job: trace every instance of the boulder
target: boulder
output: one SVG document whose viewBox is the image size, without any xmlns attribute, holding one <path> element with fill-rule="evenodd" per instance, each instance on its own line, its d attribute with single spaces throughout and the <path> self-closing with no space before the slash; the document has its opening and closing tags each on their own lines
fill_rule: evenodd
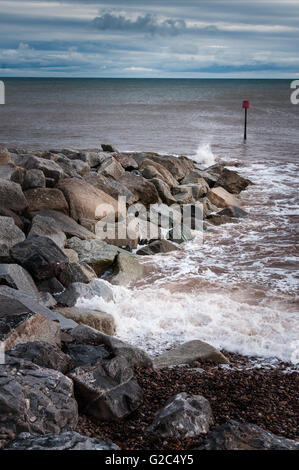
<svg viewBox="0 0 299 470">
<path fill-rule="evenodd" d="M 162 409 L 155 415 L 153 422 L 147 430 L 147 432 L 163 437 L 192 438 L 207 433 L 214 422 L 212 411 L 209 403 L 207 399 L 200 395 L 191 395 L 183 392 L 169 398 Z"/>
<path fill-rule="evenodd" d="M 110 144 L 101 144 L 102 150 L 105 152 L 114 152 L 118 153 L 117 149 L 113 146 Z"/>
<path fill-rule="evenodd" d="M 228 223 L 234 223 L 237 221 L 226 215 L 220 215 L 218 212 L 217 214 L 213 214 L 207 215 L 206 220 L 213 225 L 218 226 Z"/>
<path fill-rule="evenodd" d="M 94 345 L 105 345 L 116 357 L 121 356 L 125 357 L 131 367 L 152 367 L 153 361 L 144 351 L 139 348 L 122 341 L 115 337 L 107 335 L 88 326 L 84 325 L 80 325 L 71 331 L 72 338 L 79 343 Z"/>
<path fill-rule="evenodd" d="M 208 183 L 209 187 L 214 187 L 215 184 L 219 177 L 219 174 L 211 172 L 209 172 L 205 170 L 196 169 L 195 171 L 197 175 L 198 175 L 201 177 Z M 190 175 L 190 179 L 193 179 L 193 172 L 191 172 Z M 188 178 L 189 175 L 188 174 L 186 178 Z M 185 179 L 181 181 L 183 182 Z M 188 180 L 191 182 L 193 181 Z"/>
<path fill-rule="evenodd" d="M 111 245 L 122 247 L 130 247 L 130 249 L 136 249 L 140 238 L 140 232 L 138 222 L 134 215 L 130 215 L 119 222 L 115 223 L 111 223 L 105 218 L 97 222 L 95 226 L 95 233 L 98 239 L 100 239 L 106 242 Z"/>
<path fill-rule="evenodd" d="M 194 362 L 210 362 L 218 364 L 225 364 L 229 363 L 228 359 L 219 351 L 215 348 L 207 343 L 199 340 L 194 340 L 185 343 L 169 351 L 167 351 L 161 355 L 155 358 L 153 362 L 154 368 L 159 369 L 175 365 L 184 364 L 191 364 Z"/>
<path fill-rule="evenodd" d="M 203 219 L 204 219 L 210 214 L 218 211 L 218 207 L 211 202 L 208 197 L 204 197 L 201 202 L 202 203 Z"/>
<path fill-rule="evenodd" d="M 186 157 L 178 157 L 167 155 L 150 155 L 146 154 L 145 157 L 161 165 L 168 170 L 177 181 L 181 180 L 189 173 L 194 169 L 194 162 Z M 133 155 L 134 159 L 136 157 Z"/>
<path fill-rule="evenodd" d="M 207 197 L 213 205 L 217 206 L 218 207 L 224 208 L 228 206 L 234 206 L 239 207 L 240 205 L 240 200 L 236 198 L 237 197 L 228 192 L 223 188 L 219 186 L 213 188 L 208 192 Z"/>
<path fill-rule="evenodd" d="M 180 204 L 188 204 L 194 202 L 194 198 L 192 188 L 193 187 L 185 185 L 183 186 L 177 186 L 172 188 L 172 192 L 177 203 Z"/>
<path fill-rule="evenodd" d="M 163 239 L 164 240 L 156 240 L 152 242 L 148 245 L 139 249 L 137 252 L 137 255 L 153 255 L 159 253 L 167 253 L 169 252 L 178 250 L 178 247 L 174 244 L 168 241 Z"/>
<path fill-rule="evenodd" d="M 0 342 L 3 342 L 5 350 L 12 349 L 18 344 L 25 343 L 29 341 L 44 341 L 54 345 L 60 345 L 60 327 L 58 323 L 51 320 L 39 313 L 35 313 L 23 303 L 16 299 L 3 295 L 0 291 Z"/>
<path fill-rule="evenodd" d="M 197 184 L 199 183 L 203 185 L 203 186 L 208 185 L 207 181 L 205 179 L 202 175 L 206 173 L 196 169 L 194 170 L 185 176 L 181 182 L 182 185 L 189 184 Z"/>
<path fill-rule="evenodd" d="M 3 205 L 2 207 L 0 202 L 0 217 L 8 217 L 12 218 L 15 225 L 23 231 L 24 229 L 24 221 L 25 219 L 23 217 L 16 214 L 12 211 L 10 209 L 6 209 Z"/>
<path fill-rule="evenodd" d="M 0 179 L 7 180 L 7 181 L 11 181 L 11 177 L 13 174 L 15 170 L 15 168 L 11 165 L 1 165 L 0 163 Z"/>
<path fill-rule="evenodd" d="M 248 216 L 248 213 L 240 208 L 241 207 L 231 206 L 226 207 L 226 208 L 219 212 L 217 213 L 221 216 L 226 216 L 234 218 L 240 218 Z"/>
<path fill-rule="evenodd" d="M 176 203 L 176 199 L 175 199 L 170 190 L 168 185 L 163 181 L 157 178 L 153 178 L 149 180 L 151 181 L 150 182 L 154 184 L 160 197 L 162 202 L 168 205 L 171 205 Z"/>
<path fill-rule="evenodd" d="M 126 187 L 118 181 L 104 177 L 102 174 L 90 173 L 84 177 L 84 180 L 93 186 L 99 189 L 107 194 L 116 200 L 120 197 L 125 198 L 126 204 L 131 205 L 139 199 L 137 195 L 135 195 Z"/>
<path fill-rule="evenodd" d="M 44 173 L 45 177 L 54 179 L 56 183 L 64 176 L 64 172 L 62 168 L 55 162 L 44 158 L 40 158 L 32 155 L 30 155 L 24 162 L 23 166 L 28 170 L 35 169 L 39 169 Z"/>
<path fill-rule="evenodd" d="M 142 277 L 144 269 L 142 265 L 138 261 L 135 257 L 128 253 L 119 253 L 116 258 L 115 262 L 115 266 L 112 277 L 110 278 L 110 282 L 115 285 L 125 285 L 135 281 Z"/>
<path fill-rule="evenodd" d="M 299 450 L 299 442 L 275 435 L 266 431 L 260 427 L 254 424 L 245 423 L 241 423 L 231 420 L 227 423 L 221 425 L 212 430 L 206 437 L 203 444 L 198 450 L 247 450 Z"/>
<path fill-rule="evenodd" d="M 191 241 L 194 237 L 192 234 L 191 229 L 186 225 L 182 225 L 176 224 L 173 229 L 171 229 L 168 233 L 168 239 L 172 241 L 180 244 L 189 241 Z"/>
<path fill-rule="evenodd" d="M 159 179 L 163 181 L 171 188 L 178 185 L 178 182 L 166 168 L 162 165 L 152 160 L 148 159 L 144 159 L 140 165 L 139 164 L 139 169 L 144 177 L 145 178 L 150 179 L 155 178 Z"/>
<path fill-rule="evenodd" d="M 85 263 L 80 264 L 80 263 L 75 262 L 73 263 L 69 263 L 64 270 L 60 273 L 59 278 L 60 282 L 66 287 L 73 283 L 79 282 L 80 283 L 88 283 L 93 280 L 97 278 L 97 276 L 93 269 L 89 265 Z"/>
<path fill-rule="evenodd" d="M 94 279 L 88 284 L 81 283 L 77 282 L 70 284 L 67 289 L 63 292 L 55 295 L 56 300 L 60 303 L 69 307 L 75 306 L 79 298 L 91 299 L 97 296 L 102 298 L 106 301 L 111 301 L 113 298 L 113 292 L 109 285 L 106 281 L 98 279 Z"/>
<path fill-rule="evenodd" d="M 71 357 L 64 353 L 58 348 L 46 342 L 40 341 L 30 341 L 22 344 L 19 344 L 12 349 L 6 352 L 6 356 L 9 356 L 13 358 L 23 359 L 33 363 L 41 367 L 56 370 L 64 374 L 65 374 L 74 368 L 76 364 L 72 361 Z"/>
<path fill-rule="evenodd" d="M 14 220 L 10 217 L 2 217 L 1 215 L 0 220 L 0 262 L 4 262 L 11 261 L 9 251 L 13 246 L 25 240 L 25 236 L 23 232 L 15 225 Z"/>
<path fill-rule="evenodd" d="M 132 193 L 137 197 L 140 202 L 146 206 L 160 202 L 159 195 L 156 188 L 154 184 L 150 182 L 141 176 L 136 175 L 131 172 L 126 172 L 119 178 L 119 182 L 123 185 Z"/>
<path fill-rule="evenodd" d="M 66 178 L 59 183 L 58 187 L 64 194 L 69 204 L 71 217 L 77 221 L 81 218 L 94 219 L 100 220 L 101 219 L 108 214 L 114 214 L 116 219 L 118 216 L 118 208 L 117 201 L 107 194 L 91 185 L 85 181 L 72 178 Z"/>
<path fill-rule="evenodd" d="M 83 176 L 88 173 L 90 172 L 90 167 L 88 163 L 83 161 L 79 159 L 70 159 L 64 156 L 59 156 L 56 161 L 62 168 L 67 176 L 74 177 L 79 176 L 77 175 Z"/>
<path fill-rule="evenodd" d="M 70 431 L 76 429 L 78 418 L 78 413 L 76 400 L 74 398 L 72 381 L 59 372 L 52 370 L 40 367 L 30 362 L 17 360 L 12 358 L 7 360 L 7 364 L 0 366 L 0 438 L 12 438 L 22 432 L 28 432 L 33 435 L 43 435 L 49 433 L 53 433 L 58 434 L 64 431 Z"/>
<path fill-rule="evenodd" d="M 220 186 L 222 187 L 229 192 L 234 194 L 238 194 L 245 189 L 246 189 L 248 185 L 252 184 L 250 180 L 245 178 L 240 175 L 235 171 L 230 170 L 226 168 L 224 168 L 220 175 L 215 184 L 215 187 Z"/>
<path fill-rule="evenodd" d="M 100 165 L 105 159 L 110 157 L 110 153 L 100 152 L 97 150 L 93 151 L 84 151 L 79 153 L 79 156 L 81 160 L 87 163 L 91 167 L 89 168 L 94 168 Z M 71 158 L 71 156 L 68 157 Z"/>
<path fill-rule="evenodd" d="M 51 219 L 56 226 L 69 237 L 69 236 L 73 237 L 77 237 L 83 240 L 86 240 L 94 238 L 94 234 L 85 228 L 80 225 L 71 218 L 61 212 L 56 211 L 52 210 L 42 210 L 34 214 L 42 217 L 46 217 L 47 219 Z"/>
<path fill-rule="evenodd" d="M 45 188 L 46 186 L 46 179 L 44 174 L 42 170 L 36 169 L 31 169 L 33 170 L 28 170 L 25 175 L 22 187 L 23 187 L 23 191 L 24 190 L 39 188 Z"/>
<path fill-rule="evenodd" d="M 101 240 L 81 240 L 77 237 L 73 237 L 67 241 L 67 248 L 70 248 L 76 251 L 79 257 L 80 263 L 86 263 L 93 268 L 97 275 L 99 276 L 104 273 L 107 268 L 113 264 L 116 257 L 120 249 L 115 246 L 109 245 Z"/>
<path fill-rule="evenodd" d="M 128 364 L 124 357 L 116 357 L 110 360 L 103 360 L 91 366 L 82 366 L 77 368 L 68 375 L 73 380 L 75 389 L 75 395 L 83 412 L 96 418 L 102 420 L 119 420 L 129 415 L 139 407 L 143 400 L 143 394 L 141 389 L 134 377 L 133 371 Z"/>
<path fill-rule="evenodd" d="M 18 290 L 27 291 L 32 293 L 37 296 L 38 292 L 37 288 L 32 278 L 28 272 L 20 266 L 16 264 L 0 264 L 0 285 L 5 285 Z"/>
<path fill-rule="evenodd" d="M 73 431 L 69 431 L 58 434 L 48 434 L 44 436 L 33 437 L 28 433 L 22 433 L 15 439 L 9 442 L 4 450 L 19 450 L 50 451 L 63 451 L 72 450 L 77 451 L 81 450 L 90 451 L 100 451 L 98 450 L 111 451 L 120 450 L 120 448 L 111 442 L 96 438 L 92 438 Z"/>
<path fill-rule="evenodd" d="M 51 218 L 45 217 L 38 215 L 36 215 L 33 219 L 32 225 L 29 233 L 27 237 L 31 237 L 35 235 L 49 238 L 57 245 L 62 249 L 66 242 L 66 237 L 65 233 L 61 230 L 59 225 Z"/>
<path fill-rule="evenodd" d="M 68 354 L 71 358 L 76 367 L 87 365 L 92 365 L 98 362 L 108 358 L 111 354 L 105 347 L 104 345 L 92 346 L 94 345 L 76 344 L 70 344 L 65 348 Z"/>
<path fill-rule="evenodd" d="M 5 166 L 3 165 L 11 164 L 12 162 L 11 156 L 9 150 L 5 147 L 2 144 L 0 147 L 0 166 Z"/>
<path fill-rule="evenodd" d="M 52 278 L 44 280 L 40 282 L 38 282 L 38 290 L 41 292 L 49 292 L 52 294 L 54 294 L 62 292 L 64 290 L 64 286 L 60 283 L 56 277 L 52 277 Z"/>
<path fill-rule="evenodd" d="M 115 332 L 115 322 L 113 316 L 100 310 L 95 309 L 91 309 L 80 307 L 76 307 L 66 308 L 60 307 L 55 309 L 65 317 L 73 320 L 79 324 L 84 324 L 89 326 L 97 330 L 109 335 L 113 335 Z"/>
<path fill-rule="evenodd" d="M 117 160 L 126 171 L 130 171 L 138 169 L 138 165 L 136 161 L 131 156 L 120 153 L 113 153 L 113 157 Z"/>
<path fill-rule="evenodd" d="M 26 176 L 26 171 L 24 168 L 16 166 L 10 177 L 10 180 L 22 186 L 24 182 L 25 174 Z"/>
<path fill-rule="evenodd" d="M 13 260 L 24 268 L 37 280 L 49 279 L 58 275 L 64 270 L 69 262 L 69 260 L 59 247 L 50 238 L 35 235 L 28 238 L 24 241 L 13 246 L 10 250 L 10 254 Z"/>
<path fill-rule="evenodd" d="M 79 258 L 78 254 L 74 250 L 66 248 L 65 248 L 62 250 L 64 253 L 68 258 L 70 263 L 79 263 Z"/>
<path fill-rule="evenodd" d="M 113 178 L 114 180 L 118 180 L 125 171 L 121 164 L 113 157 L 111 156 L 110 158 L 105 160 L 100 166 L 98 170 L 98 173 L 108 178 Z"/>
<path fill-rule="evenodd" d="M 47 210 L 53 210 L 68 214 L 69 210 L 68 204 L 65 198 L 63 193 L 58 189 L 54 188 L 36 188 L 34 189 L 30 189 L 24 192 L 28 205 L 28 211 L 31 212 Z"/>
<path fill-rule="evenodd" d="M 21 213 L 24 212 L 28 205 L 27 201 L 23 193 L 20 185 L 14 182 L 5 180 L 6 179 L 0 179 L 0 196 L 1 206 L 3 206 L 7 209 L 9 209 L 17 213 Z"/>
</svg>

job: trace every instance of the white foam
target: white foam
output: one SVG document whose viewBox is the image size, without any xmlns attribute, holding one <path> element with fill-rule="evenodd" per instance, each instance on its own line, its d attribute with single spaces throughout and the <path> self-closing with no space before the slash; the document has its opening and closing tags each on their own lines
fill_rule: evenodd
<svg viewBox="0 0 299 470">
<path fill-rule="evenodd" d="M 191 158 L 200 165 L 204 166 L 202 167 L 207 167 L 213 165 L 215 162 L 215 157 L 212 151 L 211 147 L 209 143 L 203 143 L 198 146 L 198 148 L 196 154 L 189 157 Z"/>
</svg>

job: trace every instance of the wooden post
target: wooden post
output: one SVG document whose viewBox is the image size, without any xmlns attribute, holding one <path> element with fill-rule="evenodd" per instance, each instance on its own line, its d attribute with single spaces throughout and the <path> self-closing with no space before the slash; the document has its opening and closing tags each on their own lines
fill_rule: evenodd
<svg viewBox="0 0 299 470">
<path fill-rule="evenodd" d="M 244 100 L 242 104 L 242 108 L 246 109 L 245 110 L 245 114 L 244 131 L 244 140 L 248 139 L 247 138 L 247 108 L 248 110 L 250 106 L 250 102 L 248 100 Z"/>
</svg>

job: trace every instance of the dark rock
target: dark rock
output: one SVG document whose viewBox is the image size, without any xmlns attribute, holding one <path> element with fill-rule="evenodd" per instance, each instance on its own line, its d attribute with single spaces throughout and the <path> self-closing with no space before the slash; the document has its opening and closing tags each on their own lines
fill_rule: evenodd
<svg viewBox="0 0 299 470">
<path fill-rule="evenodd" d="M 105 176 L 95 173 L 90 173 L 84 177 L 85 181 L 97 188 L 106 193 L 116 200 L 120 197 L 124 197 L 128 205 L 132 204 L 138 200 L 138 196 L 134 195 L 130 190 L 118 181 L 104 177 Z"/>
<path fill-rule="evenodd" d="M 161 199 L 163 203 L 168 204 L 166 205 L 171 205 L 176 203 L 176 200 L 172 194 L 168 185 L 163 181 L 157 178 L 153 178 L 149 180 L 151 181 L 150 182 L 154 184 Z"/>
<path fill-rule="evenodd" d="M 57 245 L 58 245 L 62 250 L 66 242 L 66 237 L 65 233 L 61 231 L 59 226 L 55 222 L 52 218 L 44 217 L 37 214 L 33 219 L 31 228 L 28 237 L 36 235 L 50 238 Z"/>
<path fill-rule="evenodd" d="M 68 375 L 73 380 L 75 388 L 75 395 L 83 412 L 101 420 L 119 420 L 129 415 L 139 407 L 143 399 L 142 391 L 134 377 L 133 371 L 128 364 L 124 357 L 116 357 L 110 360 L 103 360 L 91 366 L 82 366 L 77 368 Z"/>
<path fill-rule="evenodd" d="M 208 222 L 216 226 L 217 226 L 228 223 L 233 223 L 237 221 L 233 219 L 229 216 L 225 215 L 220 215 L 218 212 L 217 214 L 213 214 L 207 215 L 206 219 L 207 221 Z"/>
<path fill-rule="evenodd" d="M 127 155 L 120 153 L 114 153 L 113 155 L 115 159 L 119 162 L 126 171 L 131 171 L 135 169 L 138 169 L 138 165 L 134 158 L 133 158 L 128 155 Z"/>
<path fill-rule="evenodd" d="M 80 283 L 78 282 L 70 284 L 66 290 L 60 294 L 55 295 L 56 300 L 60 303 L 69 307 L 73 307 L 76 303 L 79 298 L 91 299 L 96 296 L 101 297 L 105 300 L 109 301 L 113 299 L 113 292 L 108 283 L 102 280 L 98 279 L 94 279 L 88 284 Z"/>
<path fill-rule="evenodd" d="M 32 278 L 27 271 L 20 266 L 16 264 L 0 264 L 0 285 L 5 285 L 19 290 L 28 291 L 34 294 L 34 295 L 38 295 L 38 291 Z"/>
<path fill-rule="evenodd" d="M 61 212 L 56 211 L 52 210 L 43 210 L 38 212 L 33 215 L 38 215 L 42 217 L 46 217 L 47 219 L 51 219 L 55 225 L 56 226 L 69 237 L 70 236 L 77 237 L 81 239 L 86 240 L 94 238 L 94 234 L 83 227 L 76 222 L 71 218 Z"/>
<path fill-rule="evenodd" d="M 15 245 L 11 248 L 10 253 L 12 259 L 22 266 L 37 280 L 49 279 L 58 275 L 65 269 L 69 261 L 65 254 L 62 251 L 51 239 L 35 235 L 22 242 Z"/>
<path fill-rule="evenodd" d="M 105 345 L 116 356 L 124 356 L 131 367 L 137 366 L 144 367 L 152 367 L 153 361 L 144 351 L 137 347 L 133 346 L 114 337 L 105 334 L 85 325 L 80 325 L 73 329 L 71 333 L 72 338 L 80 343 L 94 345 Z"/>
<path fill-rule="evenodd" d="M 163 239 L 164 240 L 156 240 L 152 242 L 148 245 L 139 249 L 137 252 L 137 255 L 153 255 L 159 253 L 167 253 L 173 251 L 178 250 L 178 247 L 174 244 L 168 241 Z"/>
<path fill-rule="evenodd" d="M 8 217 L 12 218 L 16 226 L 22 230 L 23 232 L 24 230 L 24 223 L 22 218 L 23 217 L 16 214 L 12 211 L 9 209 L 8 209 L 1 205 L 1 202 L 0 205 L 0 216 L 3 217 Z"/>
<path fill-rule="evenodd" d="M 215 184 L 215 186 L 220 186 L 227 190 L 229 192 L 234 194 L 238 194 L 245 189 L 246 189 L 249 184 L 252 184 L 250 180 L 244 178 L 237 173 L 237 172 L 224 168 Z"/>
<path fill-rule="evenodd" d="M 117 149 L 113 146 L 109 144 L 101 144 L 102 150 L 105 152 L 114 152 L 118 153 Z"/>
<path fill-rule="evenodd" d="M 71 357 L 64 353 L 59 349 L 48 343 L 40 341 L 33 341 L 22 344 L 19 344 L 14 348 L 6 352 L 6 356 L 22 359 L 32 362 L 37 365 L 42 367 L 51 369 L 56 370 L 64 374 L 68 372 L 74 368 L 76 364 L 72 361 Z"/>
<path fill-rule="evenodd" d="M 27 201 L 23 193 L 20 185 L 14 182 L 5 180 L 0 178 L 0 196 L 1 206 L 3 206 L 7 209 L 9 209 L 17 213 L 21 213 L 24 212 L 28 205 Z"/>
<path fill-rule="evenodd" d="M 78 324 L 84 324 L 96 329 L 106 334 L 111 335 L 115 334 L 115 322 L 113 316 L 108 313 L 102 311 L 98 309 L 94 309 L 79 307 L 71 307 L 67 308 L 59 307 L 56 310 L 60 313 L 66 318 L 74 320 Z"/>
<path fill-rule="evenodd" d="M 11 175 L 10 180 L 20 185 L 21 187 L 23 184 L 26 173 L 26 171 L 24 168 L 20 167 L 16 166 L 18 167 L 15 167 L 13 172 Z"/>
<path fill-rule="evenodd" d="M 160 201 L 159 195 L 155 186 L 155 185 L 150 182 L 141 176 L 137 176 L 131 172 L 126 172 L 117 180 L 123 185 L 136 196 L 137 196 L 140 202 L 147 206 L 151 204 L 154 204 Z"/>
<path fill-rule="evenodd" d="M 5 365 L 0 366 L 0 438 L 12 438 L 22 432 L 28 432 L 34 435 L 41 435 L 49 433 L 53 433 L 58 434 L 64 431 L 74 430 L 77 424 L 78 418 L 77 404 L 74 398 L 72 381 L 59 372 L 53 370 L 42 368 L 30 362 L 14 359 L 8 357 Z"/>
<path fill-rule="evenodd" d="M 50 292 L 51 294 L 55 294 L 63 292 L 64 288 L 64 286 L 59 282 L 57 278 L 53 277 L 52 278 L 44 280 L 38 283 L 38 288 L 40 292 Z"/>
<path fill-rule="evenodd" d="M 79 282 L 80 283 L 84 283 L 88 284 L 92 280 L 97 278 L 97 276 L 93 269 L 89 265 L 85 263 L 80 264 L 78 263 L 69 263 L 64 270 L 60 273 L 59 278 L 60 282 L 66 287 L 73 283 Z"/>
<path fill-rule="evenodd" d="M 139 170 L 140 170 L 144 178 L 151 179 L 155 178 L 161 180 L 168 185 L 169 188 L 171 188 L 178 185 L 178 181 L 174 177 L 163 165 L 150 159 L 144 159 L 139 166 Z"/>
<path fill-rule="evenodd" d="M 72 359 L 76 367 L 87 365 L 93 365 L 99 361 L 103 361 L 101 360 L 106 359 L 111 355 L 103 345 L 96 346 L 81 344 L 69 344 L 66 348 L 67 353 Z"/>
<path fill-rule="evenodd" d="M 118 180 L 125 171 L 121 164 L 113 157 L 111 156 L 110 158 L 105 160 L 100 166 L 98 170 L 98 173 L 103 175 L 104 176 L 109 178 L 113 178 L 114 180 Z"/>
<path fill-rule="evenodd" d="M 37 157 L 32 155 L 28 157 L 24 163 L 24 167 L 28 170 L 34 169 L 38 169 L 42 171 L 47 178 L 52 178 L 57 182 L 59 181 L 58 180 L 64 176 L 64 173 L 61 167 L 55 162 L 51 160 L 46 159 Z"/>
<path fill-rule="evenodd" d="M 28 211 L 33 212 L 47 210 L 53 210 L 68 214 L 69 210 L 68 204 L 63 193 L 59 189 L 55 188 L 36 188 L 25 191 L 25 196 L 28 203 Z"/>
<path fill-rule="evenodd" d="M 255 424 L 241 423 L 232 420 L 227 423 L 219 426 L 208 434 L 199 450 L 280 450 L 299 450 L 299 442 L 281 437 L 275 435 L 264 430 Z"/>
<path fill-rule="evenodd" d="M 79 433 L 68 431 L 70 432 L 65 432 L 58 435 L 54 434 L 49 434 L 45 436 L 37 437 L 33 437 L 28 433 L 22 433 L 15 439 L 9 442 L 8 446 L 6 446 L 5 450 L 19 450 L 52 451 L 81 450 L 88 450 L 93 451 L 106 450 L 104 451 L 120 450 L 120 448 L 111 442 L 78 434 Z"/>
<path fill-rule="evenodd" d="M 222 210 L 223 211 L 218 212 L 218 215 L 231 217 L 235 218 L 239 218 L 248 216 L 248 213 L 240 208 L 241 207 L 233 206 L 229 206 Z"/>
<path fill-rule="evenodd" d="M 45 176 L 42 170 L 36 169 L 31 169 L 33 170 L 28 170 L 25 175 L 22 187 L 24 191 L 25 190 L 37 188 L 45 188 L 46 186 L 46 181 Z"/>
<path fill-rule="evenodd" d="M 200 395 L 191 395 L 183 392 L 169 398 L 162 409 L 156 414 L 153 422 L 147 431 L 150 433 L 165 437 L 188 438 L 199 436 L 201 434 L 206 434 L 209 430 L 214 421 L 212 411 L 209 403 L 207 399 Z"/>
</svg>

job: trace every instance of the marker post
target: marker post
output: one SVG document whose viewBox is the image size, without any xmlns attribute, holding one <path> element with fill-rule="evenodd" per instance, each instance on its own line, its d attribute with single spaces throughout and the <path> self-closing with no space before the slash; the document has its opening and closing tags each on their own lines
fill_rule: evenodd
<svg viewBox="0 0 299 470">
<path fill-rule="evenodd" d="M 247 138 L 247 111 L 250 107 L 250 102 L 248 100 L 244 100 L 242 104 L 242 108 L 245 109 L 245 113 L 244 130 L 244 140 L 248 139 Z"/>
</svg>

